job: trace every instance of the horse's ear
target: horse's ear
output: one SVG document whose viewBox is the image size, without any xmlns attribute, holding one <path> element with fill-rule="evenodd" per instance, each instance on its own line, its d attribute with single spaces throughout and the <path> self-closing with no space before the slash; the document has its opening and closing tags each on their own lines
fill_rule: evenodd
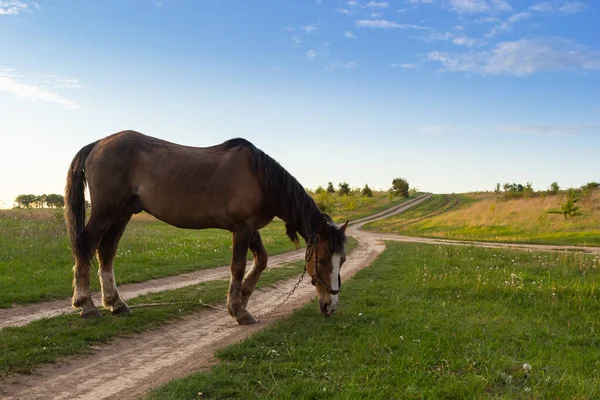
<svg viewBox="0 0 600 400">
<path fill-rule="evenodd" d="M 340 231 L 344 233 L 345 233 L 345 231 L 348 225 L 349 221 L 350 220 L 346 221 L 347 222 L 343 224 L 341 228 L 339 228 L 339 232 Z"/>
<path fill-rule="evenodd" d="M 328 238 L 329 232 L 328 233 L 329 227 L 329 225 L 327 221 L 326 220 L 322 220 L 319 225 L 318 229 L 319 237 L 320 235 L 321 239 L 325 239 Z"/>
</svg>

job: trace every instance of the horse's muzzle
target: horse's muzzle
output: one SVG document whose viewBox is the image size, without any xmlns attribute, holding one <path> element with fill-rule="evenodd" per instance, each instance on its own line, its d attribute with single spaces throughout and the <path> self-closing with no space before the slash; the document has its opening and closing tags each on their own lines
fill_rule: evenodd
<svg viewBox="0 0 600 400">
<path fill-rule="evenodd" d="M 330 303 L 326 303 L 319 301 L 319 303 L 321 314 L 327 317 L 331 316 L 335 311 L 335 309 L 332 309 L 332 304 Z"/>
</svg>

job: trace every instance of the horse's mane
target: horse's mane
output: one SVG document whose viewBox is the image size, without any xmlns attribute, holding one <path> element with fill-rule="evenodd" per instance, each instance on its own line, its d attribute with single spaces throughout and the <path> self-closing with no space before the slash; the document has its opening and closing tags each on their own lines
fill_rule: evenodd
<svg viewBox="0 0 600 400">
<path fill-rule="evenodd" d="M 286 234 L 296 245 L 299 241 L 298 233 L 307 241 L 310 235 L 314 234 L 323 220 L 328 221 L 328 228 L 330 247 L 333 252 L 339 252 L 343 250 L 346 239 L 345 234 L 338 229 L 330 216 L 321 212 L 315 202 L 300 183 L 275 160 L 244 138 L 235 138 L 225 142 L 221 145 L 224 151 L 236 148 L 246 148 L 251 152 L 253 160 L 253 168 L 256 173 L 263 172 L 259 177 L 263 190 L 275 212 L 277 216 L 285 221 Z"/>
</svg>

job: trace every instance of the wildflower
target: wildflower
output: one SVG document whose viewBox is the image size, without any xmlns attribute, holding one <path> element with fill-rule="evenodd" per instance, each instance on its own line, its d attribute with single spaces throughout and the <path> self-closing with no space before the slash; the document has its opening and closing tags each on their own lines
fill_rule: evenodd
<svg viewBox="0 0 600 400">
<path fill-rule="evenodd" d="M 530 364 L 526 363 L 524 364 L 523 365 L 523 370 L 527 372 L 531 371 L 532 368 Z"/>
</svg>

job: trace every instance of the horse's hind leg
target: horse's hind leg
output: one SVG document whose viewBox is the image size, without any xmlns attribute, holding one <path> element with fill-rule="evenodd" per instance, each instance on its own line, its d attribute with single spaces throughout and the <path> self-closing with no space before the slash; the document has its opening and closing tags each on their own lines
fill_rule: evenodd
<svg viewBox="0 0 600 400">
<path fill-rule="evenodd" d="M 127 305 L 121 298 L 117 289 L 113 266 L 113 262 L 117 249 L 118 243 L 131 217 L 132 213 L 124 212 L 112 225 L 100 242 L 97 252 L 100 268 L 99 272 L 102 294 L 102 302 L 104 307 L 110 310 L 114 315 L 125 314 L 131 314 Z"/>
<path fill-rule="evenodd" d="M 110 217 L 111 213 L 101 213 L 93 211 L 83 233 L 86 259 L 82 260 L 77 259 L 74 269 L 74 278 L 73 282 L 74 292 L 72 300 L 73 307 L 82 309 L 80 314 L 82 318 L 100 318 L 101 314 L 94 304 L 91 298 L 90 287 L 90 265 L 92 256 L 95 252 L 100 240 L 109 229 L 115 219 Z"/>
<path fill-rule="evenodd" d="M 242 307 L 246 308 L 247 306 L 248 300 L 254 290 L 258 280 L 267 265 L 268 255 L 262 242 L 260 235 L 258 231 L 253 231 L 250 241 L 249 247 L 253 254 L 254 260 L 253 266 L 244 279 L 242 285 Z"/>
<path fill-rule="evenodd" d="M 235 318 L 238 323 L 242 325 L 255 323 L 256 321 L 243 305 L 241 296 L 242 282 L 245 273 L 246 265 L 246 260 L 250 239 L 252 234 L 252 230 L 246 227 L 235 230 L 233 236 L 233 250 L 231 266 L 231 279 L 227 301 L 227 307 L 230 315 Z"/>
</svg>

